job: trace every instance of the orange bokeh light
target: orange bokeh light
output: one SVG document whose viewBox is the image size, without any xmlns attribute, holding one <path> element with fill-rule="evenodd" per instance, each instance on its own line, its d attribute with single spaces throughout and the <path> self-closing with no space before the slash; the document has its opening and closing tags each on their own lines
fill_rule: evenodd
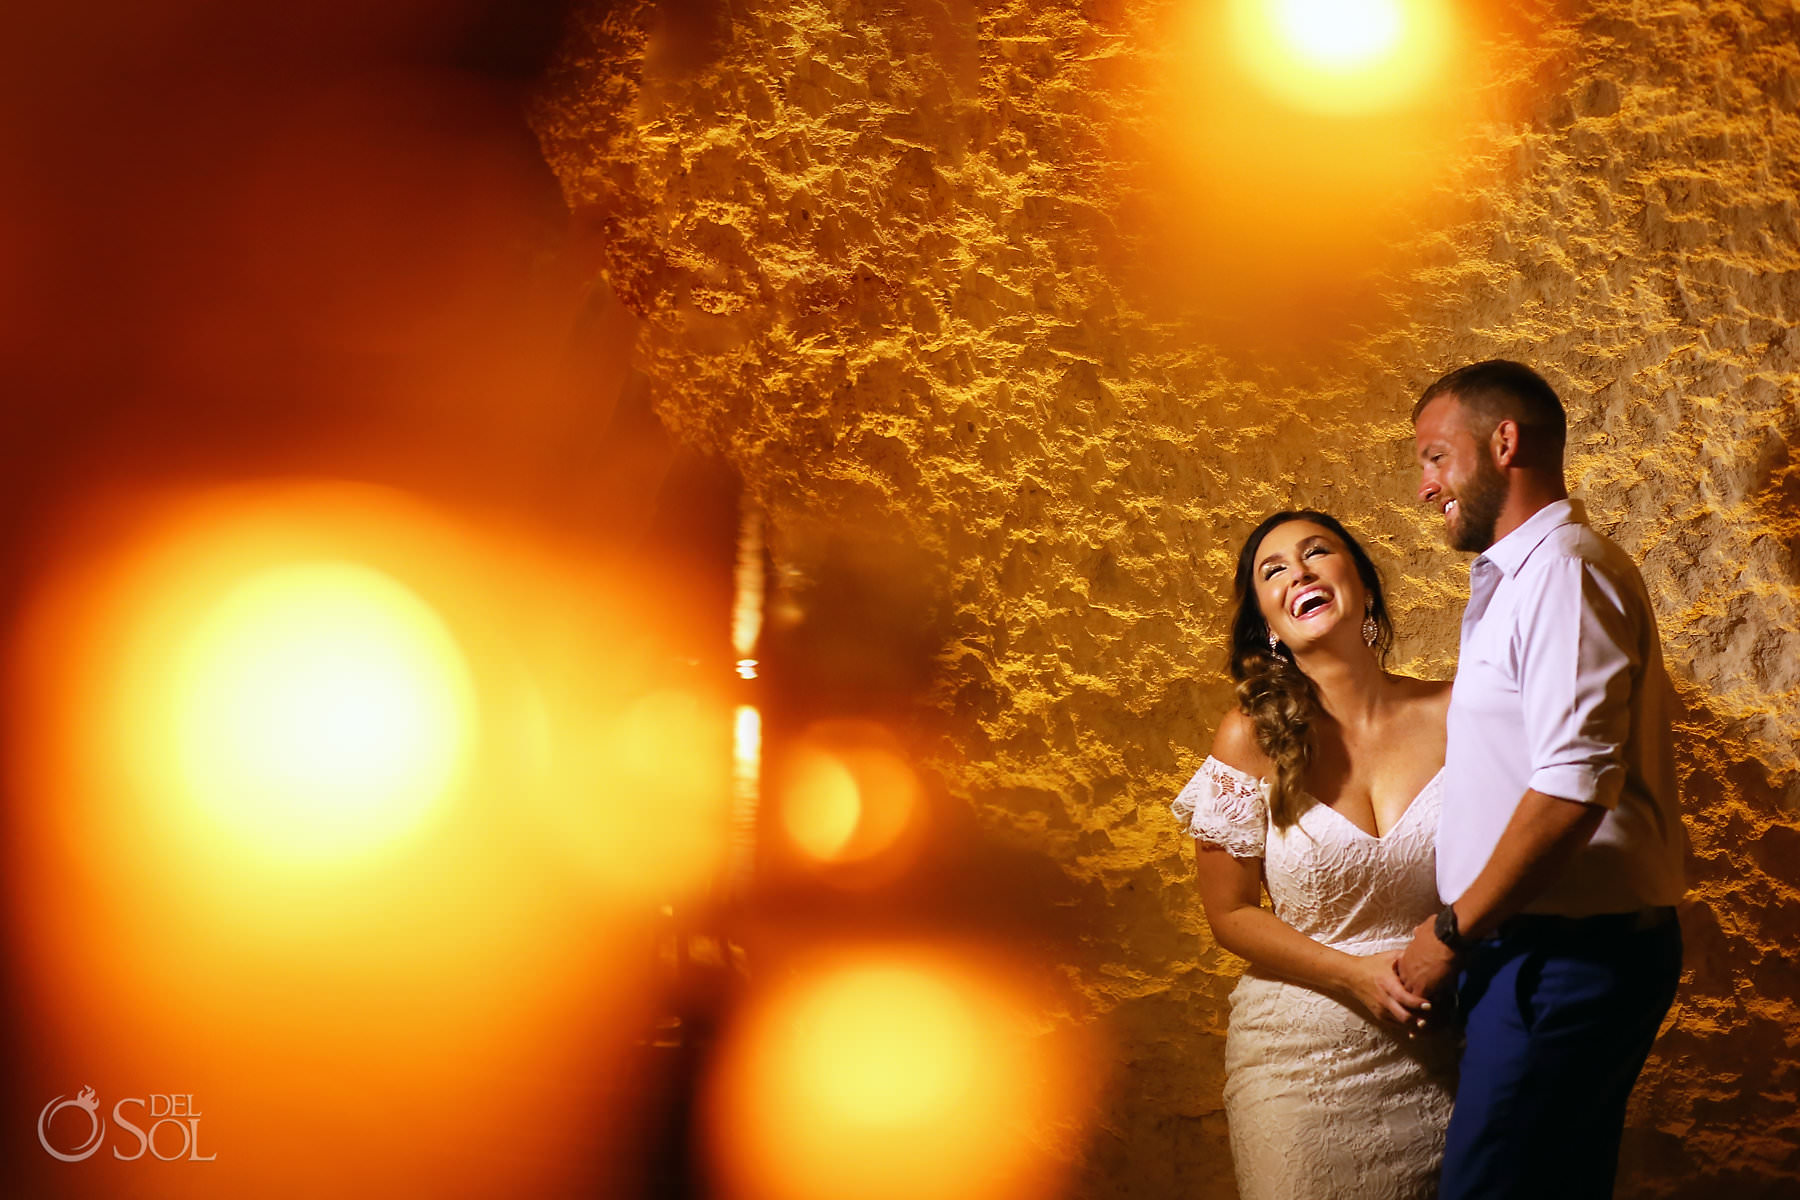
<svg viewBox="0 0 1800 1200">
<path fill-rule="evenodd" d="M 146 1090 L 193 1093 L 205 1116 L 206 1175 L 139 1176 L 100 1157 L 79 1165 L 94 1194 L 253 1195 L 276 1191 L 381 1193 L 554 1194 L 573 1173 L 591 1181 L 610 1106 L 625 1104 L 624 1054 L 650 996 L 644 930 L 655 902 L 685 901 L 709 885 L 724 849 L 731 720 L 721 700 L 670 674 L 669 607 L 578 552 L 481 519 L 455 517 L 385 488 L 299 482 L 91 497 L 64 518 L 8 647 L 9 823 L 5 845 L 18 1009 L 32 1030 L 43 1101 L 91 1083 L 109 1104 Z"/>
<path fill-rule="evenodd" d="M 857 779 L 843 759 L 827 751 L 803 747 L 793 755 L 783 793 L 782 822 L 785 832 L 799 850 L 810 858 L 825 861 L 835 860 L 845 851 L 856 831 L 862 815 L 862 802 Z"/>
<path fill-rule="evenodd" d="M 234 837 L 246 851 L 284 858 L 354 855 L 414 829 L 455 784 L 468 750 L 473 714 L 472 684 L 462 653 L 440 618 L 406 588 L 378 571 L 348 563 L 309 563 L 272 567 L 239 580 L 195 619 L 164 680 L 142 680 L 133 721 L 151 730 L 138 746 L 168 745 L 169 790 L 198 806 L 197 816 Z"/>
<path fill-rule="evenodd" d="M 1234 0 L 1230 7 L 1230 30 L 1234 48 L 1258 84 L 1283 101 L 1301 109 L 1326 114 L 1351 115 L 1377 112 L 1413 101 L 1437 77 L 1447 59 L 1451 33 L 1449 14 L 1443 0 Z"/>
<path fill-rule="evenodd" d="M 1231 0 L 1220 5 L 1176 6 L 1165 19 L 1170 51 L 1148 69 L 1142 113 L 1121 131 L 1135 141 L 1135 190 L 1125 205 L 1132 223 L 1149 231 L 1137 277 L 1147 296 L 1199 317 L 1237 342 L 1272 348 L 1325 339 L 1380 301 L 1384 269 L 1417 250 L 1422 233 L 1456 201 L 1439 188 L 1444 161 L 1467 152 L 1465 140 L 1490 84 L 1482 60 L 1466 54 L 1470 17 L 1453 20 L 1443 0 Z"/>
<path fill-rule="evenodd" d="M 684 900 L 705 893 L 723 871 L 728 849 L 732 714 L 716 697 L 685 687 L 664 687 L 633 698 L 614 711 L 590 714 L 584 721 L 555 735 L 560 772 L 525 799 L 555 852 L 566 857 L 590 886 L 607 901 L 645 904 Z"/>
<path fill-rule="evenodd" d="M 816 864 L 862 865 L 877 869 L 858 878 L 887 878 L 903 867 L 924 838 L 927 814 L 921 784 L 894 737 L 879 725 L 861 721 L 826 721 L 810 726 L 786 756 L 778 785 L 780 827 L 792 849 Z"/>
<path fill-rule="evenodd" d="M 1056 1169 L 1039 1138 L 1075 1116 L 1084 1094 L 1078 1067 L 1067 1045 L 1051 1034 L 1042 1003 L 1020 977 L 986 962 L 942 952 L 865 950 L 815 964 L 755 1002 L 724 1048 L 707 1106 L 711 1146 L 732 1195 L 750 1200 L 834 1200 L 850 1193 L 869 1200 L 1021 1200 L 1047 1192 Z"/>
</svg>

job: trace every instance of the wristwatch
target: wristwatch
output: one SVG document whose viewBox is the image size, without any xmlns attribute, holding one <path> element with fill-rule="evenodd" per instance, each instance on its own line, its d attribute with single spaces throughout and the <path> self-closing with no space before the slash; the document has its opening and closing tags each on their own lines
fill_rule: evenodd
<svg viewBox="0 0 1800 1200">
<path fill-rule="evenodd" d="M 1457 918 L 1453 905 L 1446 904 L 1438 913 L 1434 925 L 1434 931 L 1436 938 L 1455 954 L 1460 955 L 1471 949 L 1476 943 L 1475 939 L 1466 938 L 1460 931 Z"/>
</svg>

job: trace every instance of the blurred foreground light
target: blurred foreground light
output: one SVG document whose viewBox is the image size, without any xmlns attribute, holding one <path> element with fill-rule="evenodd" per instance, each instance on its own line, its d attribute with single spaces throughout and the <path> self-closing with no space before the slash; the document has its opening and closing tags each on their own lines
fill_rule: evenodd
<svg viewBox="0 0 1800 1200">
<path fill-rule="evenodd" d="M 784 830 L 800 852 L 815 860 L 828 861 L 838 858 L 849 844 L 860 821 L 862 805 L 859 786 L 849 767 L 837 756 L 822 750 L 803 750 L 795 754 L 784 789 L 782 816 Z"/>
<path fill-rule="evenodd" d="M 728 883 L 734 890 L 747 887 L 753 875 L 757 849 L 757 826 L 760 819 L 762 762 L 762 720 L 760 711 L 753 705 L 739 705 L 734 716 L 732 781 Z"/>
<path fill-rule="evenodd" d="M 618 896 L 643 901 L 686 896 L 702 890 L 723 871 L 728 851 L 729 787 L 731 764 L 731 711 L 699 693 L 679 687 L 654 691 L 630 704 L 602 738 L 596 794 L 589 799 L 596 816 L 596 848 L 603 856 L 605 885 Z"/>
<path fill-rule="evenodd" d="M 1436 75 L 1447 55 L 1450 22 L 1444 0 L 1231 0 L 1231 34 L 1237 52 L 1258 83 L 1291 105 L 1321 114 L 1358 115 L 1392 108 L 1414 99 Z"/>
<path fill-rule="evenodd" d="M 686 901 L 708 892 L 722 877 L 730 853 L 734 734 L 733 712 L 715 693 L 686 686 L 659 686 L 604 709 L 596 709 L 596 695 L 579 695 L 572 704 L 560 687 L 548 705 L 554 727 L 545 739 L 548 766 L 541 777 L 514 798 L 550 853 L 574 869 L 592 896 L 608 905 L 634 908 Z"/>
<path fill-rule="evenodd" d="M 146 708 L 168 712 L 173 722 L 171 745 L 183 793 L 215 825 L 260 852 L 303 857 L 350 854 L 400 835 L 423 820 L 456 779 L 470 731 L 473 689 L 460 651 L 443 621 L 410 590 L 382 573 L 350 563 L 287 565 L 254 573 L 234 585 L 197 620 L 160 695 L 146 696 Z"/>
<path fill-rule="evenodd" d="M 855 864 L 888 868 L 876 872 L 881 879 L 891 877 L 923 839 L 926 812 L 920 781 L 891 734 L 876 724 L 857 721 L 830 721 L 809 728 L 786 758 L 780 784 L 780 823 L 788 842 L 802 857 L 818 864 Z"/>
<path fill-rule="evenodd" d="M 10 881 L 11 999 L 33 1036 L 34 1103 L 90 1083 L 109 1105 L 160 1079 L 199 1098 L 207 1180 L 95 1176 L 82 1195 L 568 1195 L 614 1151 L 601 1145 L 630 1103 L 629 1032 L 645 1023 L 650 984 L 636 886 L 691 884 L 724 823 L 706 804 L 725 789 L 728 708 L 671 685 L 666 598 L 634 596 L 631 577 L 585 551 L 473 513 L 447 511 L 391 489 L 331 481 L 276 480 L 94 493 L 60 515 L 6 644 L 7 787 L 15 800 L 0 851 Z"/>
<path fill-rule="evenodd" d="M 1144 110 L 1154 131 L 1136 181 L 1143 226 L 1154 231 L 1136 274 L 1150 296 L 1166 299 L 1213 328 L 1209 336 L 1281 354 L 1331 341 L 1378 306 L 1387 273 L 1417 259 L 1433 225 L 1449 217 L 1452 206 L 1439 186 L 1444 163 L 1467 156 L 1466 138 L 1496 80 L 1489 58 L 1461 45 L 1471 31 L 1453 18 L 1449 0 L 1229 0 L 1219 4 L 1177 6 L 1168 21 L 1173 52 L 1152 73 Z"/>
<path fill-rule="evenodd" d="M 732 644 L 738 659 L 738 671 L 744 679 L 754 678 L 755 661 L 752 656 L 759 639 L 764 618 L 765 580 L 763 525 L 760 510 L 746 504 L 741 513 L 734 577 L 734 599 L 731 622 Z M 747 666 L 751 673 L 743 674 Z"/>
<path fill-rule="evenodd" d="M 1044 1032 L 1048 1022 L 1028 987 L 1001 970 L 948 955 L 869 951 L 814 966 L 756 1003 L 727 1041 L 708 1098 L 709 1138 L 731 1195 L 747 1200 L 836 1200 L 850 1194 L 865 1200 L 1024 1200 L 1047 1193 L 1055 1174 L 1044 1149 L 1055 1126 L 1070 1121 L 1082 1100 L 1078 1071 L 1065 1046 Z"/>
<path fill-rule="evenodd" d="M 1400 0 L 1278 0 L 1273 5 L 1273 19 L 1282 35 L 1300 56 L 1326 68 L 1343 69 L 1376 61 L 1395 50 L 1403 30 L 1403 15 Z"/>
</svg>

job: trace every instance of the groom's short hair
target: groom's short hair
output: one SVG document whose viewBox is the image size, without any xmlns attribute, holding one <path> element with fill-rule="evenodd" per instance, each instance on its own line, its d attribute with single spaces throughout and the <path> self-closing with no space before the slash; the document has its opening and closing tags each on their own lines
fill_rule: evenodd
<svg viewBox="0 0 1800 1200">
<path fill-rule="evenodd" d="M 1525 364 L 1500 358 L 1467 365 L 1448 372 L 1426 388 L 1411 412 L 1414 424 L 1428 404 L 1445 395 L 1457 400 L 1469 417 L 1471 427 L 1478 437 L 1486 437 L 1501 420 L 1509 419 L 1530 432 L 1526 437 L 1527 452 L 1545 468 L 1560 468 L 1566 439 L 1566 413 L 1555 392 L 1542 376 Z"/>
</svg>

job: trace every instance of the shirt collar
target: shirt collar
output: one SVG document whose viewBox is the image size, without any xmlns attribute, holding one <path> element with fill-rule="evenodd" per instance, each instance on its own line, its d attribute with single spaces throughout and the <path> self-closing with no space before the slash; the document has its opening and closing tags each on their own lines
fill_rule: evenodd
<svg viewBox="0 0 1800 1200">
<path fill-rule="evenodd" d="M 1508 576 L 1512 576 L 1553 530 L 1567 524 L 1585 525 L 1587 521 L 1583 502 L 1576 499 L 1564 499 L 1546 505 L 1486 550 L 1475 562 L 1490 562 Z"/>
</svg>

